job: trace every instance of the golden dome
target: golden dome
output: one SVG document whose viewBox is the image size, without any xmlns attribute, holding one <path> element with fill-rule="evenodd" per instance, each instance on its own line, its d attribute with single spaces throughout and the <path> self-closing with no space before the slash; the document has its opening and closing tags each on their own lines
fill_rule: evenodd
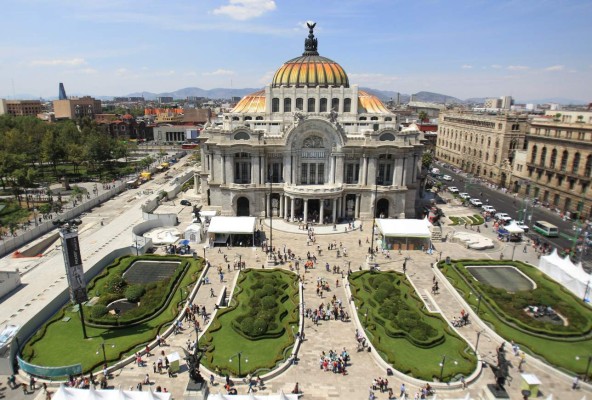
<svg viewBox="0 0 592 400">
<path fill-rule="evenodd" d="M 250 94 L 241 99 L 235 107 L 231 111 L 231 113 L 260 113 L 265 112 L 265 90 L 261 90 Z"/>
<path fill-rule="evenodd" d="M 358 108 L 360 113 L 381 114 L 386 113 L 390 113 L 380 99 L 373 95 L 369 93 L 362 90 L 358 90 Z"/>
<path fill-rule="evenodd" d="M 308 37 L 305 41 L 305 51 L 302 56 L 290 60 L 285 63 L 275 72 L 272 82 L 272 87 L 288 86 L 305 87 L 314 87 L 318 86 L 325 87 L 331 86 L 340 87 L 340 86 L 349 87 L 349 81 L 347 75 L 342 67 L 337 63 L 327 58 L 320 56 L 317 50 L 317 40 L 314 36 L 313 31 L 315 23 L 307 23 L 309 29 L 309 33 Z"/>
</svg>

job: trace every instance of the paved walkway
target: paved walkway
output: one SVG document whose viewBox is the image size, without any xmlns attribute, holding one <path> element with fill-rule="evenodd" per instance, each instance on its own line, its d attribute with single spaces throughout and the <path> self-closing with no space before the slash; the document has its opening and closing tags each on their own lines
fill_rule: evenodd
<svg viewBox="0 0 592 400">
<path fill-rule="evenodd" d="M 290 392 L 297 381 L 305 397 L 313 400 L 344 396 L 353 399 L 367 399 L 371 379 L 385 376 L 385 370 L 378 365 L 368 352 L 356 353 L 354 340 L 355 324 L 332 321 L 321 322 L 317 327 L 307 318 L 305 325 L 306 338 L 300 350 L 298 363 L 279 376 L 268 381 L 260 393 Z M 304 259 L 308 250 L 316 254 L 316 245 L 320 245 L 323 250 L 318 259 L 318 268 L 304 275 L 304 300 L 308 307 L 315 308 L 321 300 L 315 292 L 317 278 L 322 277 L 330 281 L 333 293 L 347 305 L 349 314 L 353 315 L 352 303 L 347 302 L 342 276 L 324 270 L 325 263 L 340 266 L 342 270 L 364 268 L 372 222 L 365 221 L 363 229 L 345 232 L 344 226 L 338 226 L 335 232 L 332 226 L 315 227 L 318 243 L 307 247 L 306 232 L 280 220 L 274 220 L 273 245 L 278 249 L 289 248 Z M 381 269 L 401 271 L 404 257 L 412 257 L 407 263 L 408 276 L 420 291 L 430 290 L 434 272 L 430 266 L 438 257 L 469 258 L 489 257 L 498 260 L 501 251 L 510 258 L 511 248 L 503 245 L 487 252 L 477 252 L 453 243 L 436 243 L 436 251 L 432 256 L 418 251 L 391 252 L 391 260 L 379 255 L 378 262 Z M 133 201 L 125 195 L 110 212 L 113 217 L 105 229 L 98 227 L 98 218 L 89 215 L 85 218 L 93 223 L 86 234 L 81 233 L 81 245 L 86 266 L 113 246 L 121 246 L 121 241 L 112 238 L 117 235 L 125 241 L 131 227 L 140 220 L 138 206 L 142 196 L 130 190 L 129 196 L 138 195 L 137 200 Z M 146 368 L 131 364 L 115 373 L 109 383 L 112 387 L 133 388 L 148 373 L 153 383 L 150 388 L 166 387 L 176 399 L 181 399 L 189 376 L 184 369 L 175 377 L 170 378 L 165 374 L 154 374 L 152 365 L 163 350 L 167 354 L 185 347 L 188 340 L 196 340 L 195 331 L 187 325 L 180 333 L 167 338 L 168 345 L 154 350 L 155 355 L 148 357 Z M 57 290 L 65 287 L 59 252 L 33 274 L 27 274 L 27 290 L 8 299 L 0 311 L 0 319 L 10 323 L 28 319 L 36 307 L 32 304 L 18 309 L 28 302 L 25 293 L 33 293 L 29 298 L 37 297 L 36 301 L 47 301 L 47 283 L 51 281 Z M 207 249 L 206 256 L 213 266 L 208 275 L 211 284 L 202 286 L 193 302 L 212 312 L 217 297 L 210 297 L 210 288 L 217 296 L 224 285 L 231 285 L 238 271 L 226 272 L 224 282 L 219 282 L 216 267 L 221 264 L 225 267 L 224 253 L 232 265 L 238 254 L 249 268 L 260 268 L 264 257 L 260 249 L 247 248 Z M 556 398 L 580 400 L 587 393 L 570 391 L 571 380 L 544 367 L 539 362 L 529 358 L 525 370 L 536 374 L 543 383 L 541 388 L 546 397 L 552 393 Z M 346 347 L 352 357 L 352 364 L 346 376 L 319 371 L 318 361 L 321 351 L 338 350 Z M 467 307 L 442 283 L 439 295 L 433 296 L 445 318 L 450 320 Z M 481 377 L 466 390 L 451 392 L 440 391 L 437 399 L 460 399 L 469 394 L 471 398 L 479 399 L 486 384 L 494 382 L 490 369 L 485 369 Z M 479 351 L 486 361 L 493 361 L 495 350 L 501 343 L 483 334 L 479 346 Z M 473 317 L 473 323 L 457 331 L 474 345 L 477 334 L 484 327 Z M 511 370 L 512 381 L 507 385 L 511 398 L 520 398 L 519 377 L 515 367 L 516 360 L 511 357 L 514 366 Z M 341 242 L 348 252 L 348 257 L 337 257 L 336 251 L 327 251 L 329 241 Z M 514 257 L 535 264 L 539 261 L 533 251 L 524 253 L 519 248 Z M 467 209 L 444 206 L 445 215 L 454 215 Z M 402 381 L 393 378 L 390 383 L 395 390 Z M 263 229 L 269 237 L 269 220 L 264 220 Z M 407 383 L 408 392 L 412 397 L 417 388 Z M 445 226 L 443 237 L 457 227 Z M 247 386 L 238 385 L 239 393 L 246 393 Z M 215 393 L 222 389 L 219 383 L 211 389 Z M 492 231 L 483 229 L 482 234 L 493 236 Z M 182 213 L 180 219 L 190 218 L 189 213 Z M 379 399 L 386 399 L 386 394 L 376 393 Z M 337 278 L 341 287 L 335 288 Z M 182 220 L 181 224 L 191 222 Z"/>
</svg>

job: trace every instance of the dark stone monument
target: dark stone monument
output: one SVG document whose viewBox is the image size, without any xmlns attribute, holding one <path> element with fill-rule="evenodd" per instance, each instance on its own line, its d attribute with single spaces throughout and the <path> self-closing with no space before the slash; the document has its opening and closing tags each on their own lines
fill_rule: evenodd
<svg viewBox="0 0 592 400">
<path fill-rule="evenodd" d="M 207 398 L 208 392 L 208 388 L 206 383 L 199 370 L 200 365 L 200 361 L 207 349 L 200 348 L 196 344 L 194 351 L 191 353 L 183 349 L 185 356 L 184 358 L 187 364 L 190 379 L 187 385 L 184 395 L 184 399 L 192 399 L 199 400 Z"/>
</svg>

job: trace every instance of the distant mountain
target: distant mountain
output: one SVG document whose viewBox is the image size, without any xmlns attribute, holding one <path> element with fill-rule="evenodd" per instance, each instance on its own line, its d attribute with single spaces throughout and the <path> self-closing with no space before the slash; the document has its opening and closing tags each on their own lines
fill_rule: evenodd
<svg viewBox="0 0 592 400">
<path fill-rule="evenodd" d="M 451 104 L 463 104 L 466 102 L 451 96 L 435 93 L 422 91 L 412 95 L 415 102 L 418 101 L 434 103 Z M 384 102 L 392 101 L 396 103 L 398 92 L 393 91 L 389 91 L 360 87 L 360 89 L 371 93 L 375 95 Z M 400 93 L 400 103 L 403 104 L 410 102 L 411 95 Z"/>
<path fill-rule="evenodd" d="M 229 99 L 233 97 L 243 97 L 261 89 L 259 88 L 240 88 L 235 89 L 217 88 L 206 90 L 195 87 L 187 87 L 189 88 L 184 88 L 171 92 L 156 93 L 148 92 L 137 92 L 126 95 L 130 97 L 135 96 L 143 96 L 147 100 L 156 100 L 157 97 L 172 97 L 175 99 L 184 99 L 189 96 L 203 97 L 213 99 Z"/>
<path fill-rule="evenodd" d="M 469 98 L 465 100 L 466 103 L 473 104 L 484 104 L 484 103 L 487 98 L 485 97 L 481 98 L 482 97 L 478 98 Z"/>
<path fill-rule="evenodd" d="M 534 99 L 528 100 L 515 100 L 515 103 L 524 104 L 538 104 L 555 103 L 565 105 L 584 105 L 589 103 L 590 101 L 571 99 L 564 98 L 558 97 L 553 97 L 551 98 Z"/>
<path fill-rule="evenodd" d="M 382 90 L 364 87 L 360 87 L 360 90 L 366 91 L 377 96 L 381 100 L 385 102 L 391 101 L 396 102 L 397 98 L 398 92 L 386 90 Z M 409 95 L 401 93 L 400 96 L 400 103 L 407 103 L 411 97 Z"/>
</svg>

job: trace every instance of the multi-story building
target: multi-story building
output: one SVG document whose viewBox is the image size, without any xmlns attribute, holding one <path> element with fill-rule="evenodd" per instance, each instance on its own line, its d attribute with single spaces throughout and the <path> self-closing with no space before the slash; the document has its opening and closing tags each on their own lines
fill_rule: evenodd
<svg viewBox="0 0 592 400">
<path fill-rule="evenodd" d="M 7 114 L 14 116 L 36 116 L 42 112 L 42 103 L 38 100 L 12 100 L 0 99 L 0 115 Z"/>
<path fill-rule="evenodd" d="M 159 104 L 165 104 L 172 103 L 174 99 L 170 96 L 160 96 L 162 97 L 157 97 L 157 100 Z"/>
<path fill-rule="evenodd" d="M 63 100 L 53 100 L 53 106 L 56 119 L 78 119 L 87 116 L 91 118 L 98 114 L 102 114 L 102 106 L 101 101 L 88 96 L 82 97 L 73 97 Z"/>
<path fill-rule="evenodd" d="M 527 131 L 527 116 L 509 113 L 497 114 L 490 114 L 465 111 L 443 111 L 439 118 L 436 157 L 473 175 L 481 177 L 502 186 L 510 185 L 511 166 L 513 161 L 515 151 L 523 148 L 524 138 Z"/>
<path fill-rule="evenodd" d="M 338 63 L 319 55 L 313 31 L 314 25 L 310 25 L 303 55 L 287 61 L 276 72 L 271 83 L 261 90 L 244 97 L 231 111 L 223 114 L 220 122 L 208 122 L 200 136 L 201 164 L 201 193 L 204 205 L 219 207 L 223 215 L 252 216 L 276 216 L 292 221 L 299 219 L 309 222 L 333 223 L 342 218 L 401 217 L 415 217 L 419 208 L 417 200 L 421 177 L 420 170 L 424 146 L 422 133 L 417 129 L 401 129 L 396 115 L 390 112 L 378 98 L 351 85 L 344 69 Z"/>
<path fill-rule="evenodd" d="M 584 218 L 592 218 L 592 195 L 589 190 L 592 177 L 592 112 L 547 111 L 546 115 L 532 119 L 526 139 L 527 147 L 517 158 L 514 167 L 514 185 L 513 190 L 528 197 L 535 198 L 551 207 L 576 216 L 580 215 Z"/>
</svg>

